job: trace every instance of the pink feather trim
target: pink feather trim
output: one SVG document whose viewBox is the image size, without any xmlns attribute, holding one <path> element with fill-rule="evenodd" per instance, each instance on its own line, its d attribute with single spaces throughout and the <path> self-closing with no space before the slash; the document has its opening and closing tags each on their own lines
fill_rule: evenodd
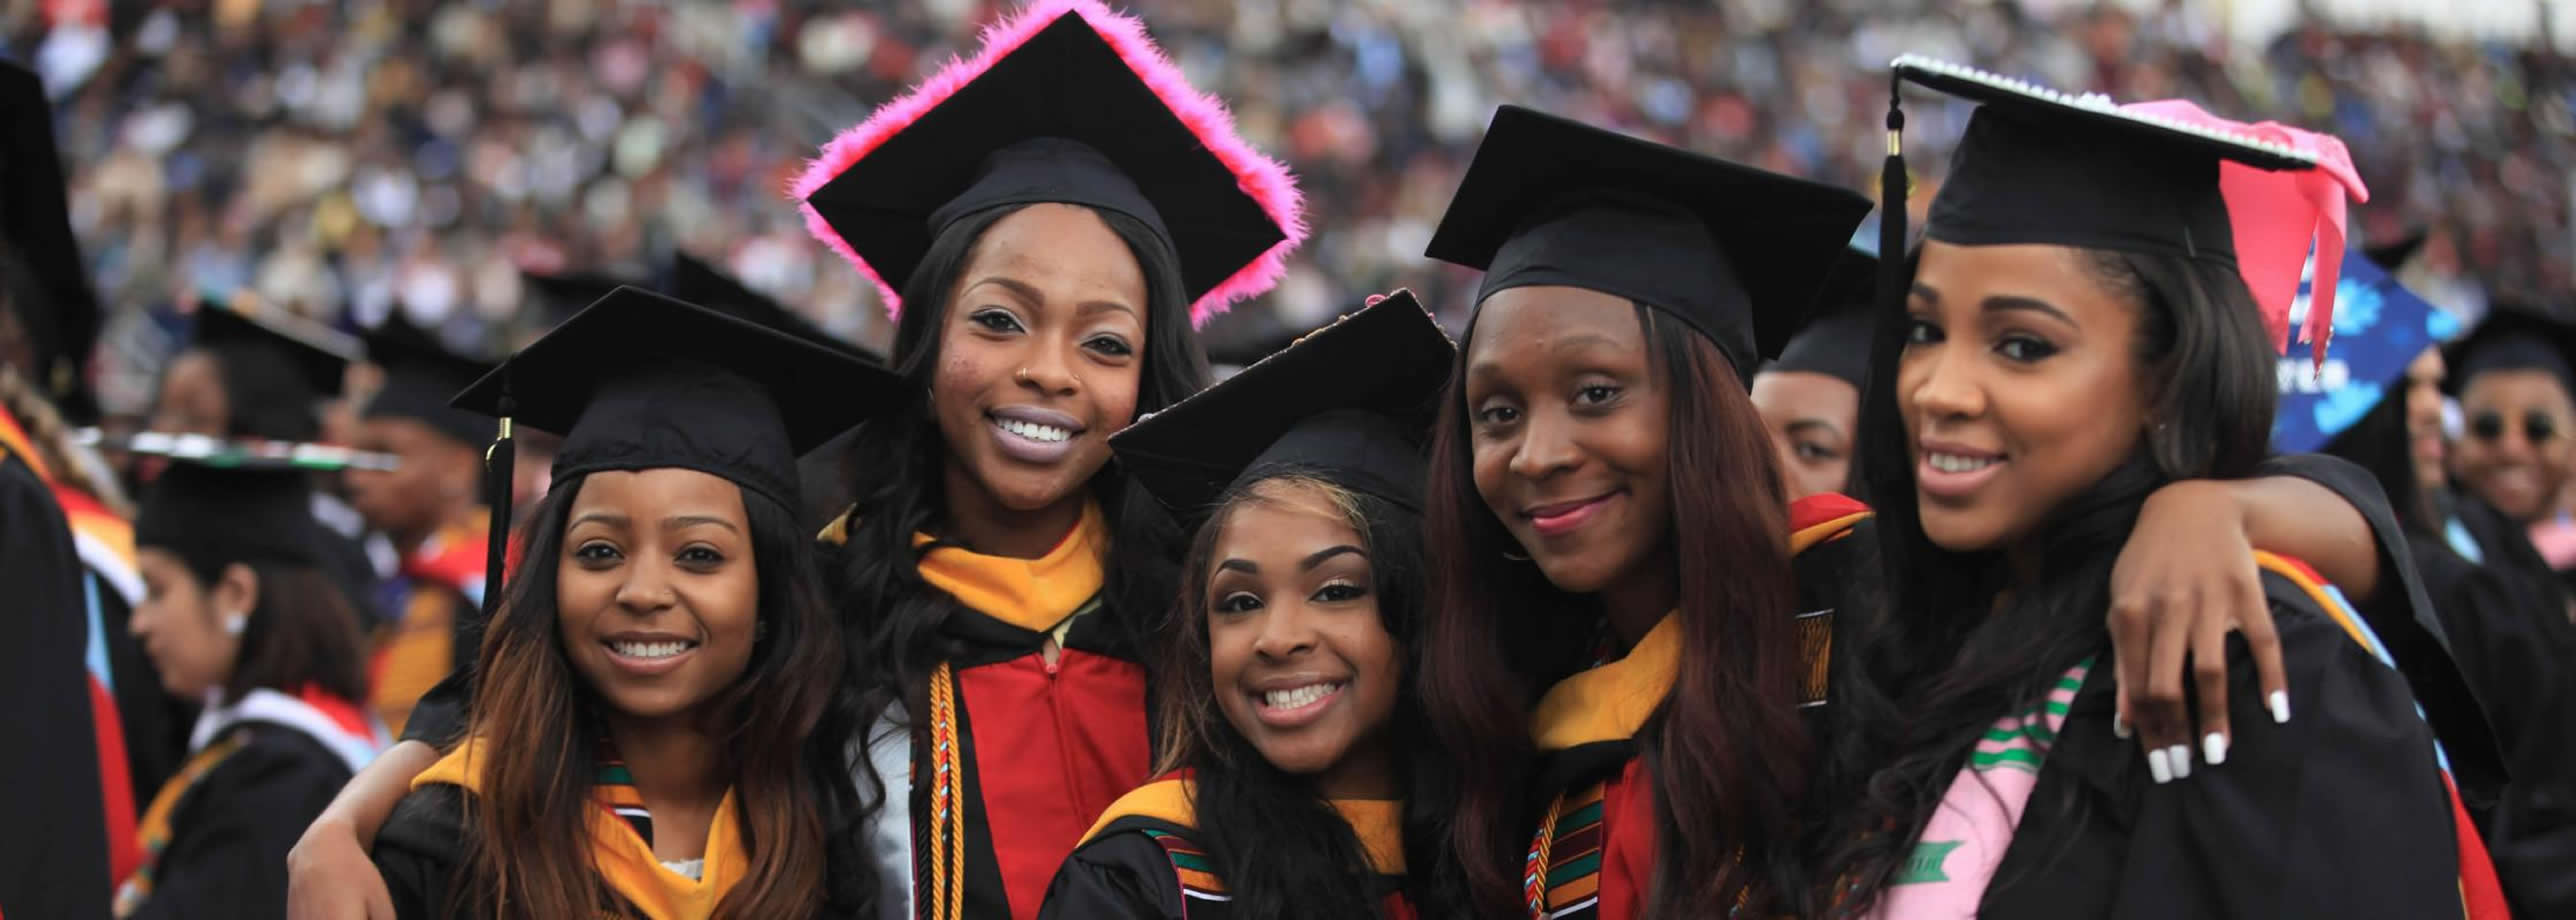
<svg viewBox="0 0 2576 920">
<path fill-rule="evenodd" d="M 1190 307 L 1194 329 L 1238 302 L 1268 291 L 1286 274 L 1286 257 L 1306 239 L 1302 197 L 1287 167 L 1257 150 L 1237 133 L 1231 116 L 1222 101 L 1191 86 L 1179 68 L 1158 48 L 1139 19 L 1112 10 L 1098 0 L 1036 0 L 981 31 L 981 48 L 969 58 L 956 59 L 906 93 L 880 107 L 864 121 L 828 142 L 789 189 L 811 234 L 849 262 L 880 291 L 890 315 L 900 315 L 900 296 L 807 201 L 816 191 L 977 78 L 1061 16 L 1074 13 L 1102 37 L 1155 94 L 1237 178 L 1238 184 L 1282 231 L 1282 240 L 1201 296 Z M 1171 228 L 1175 234 L 1186 234 L 1189 228 Z"/>
<path fill-rule="evenodd" d="M 2301 340 L 2311 343 L 2316 366 L 2322 368 L 2332 335 L 2334 300 L 2348 227 L 2348 201 L 2368 202 L 2369 194 L 2344 144 L 2337 137 L 2268 121 L 2248 125 L 2213 115 L 2188 100 L 2162 100 L 2123 107 L 2254 139 L 2282 144 L 2315 157 L 2316 169 L 2268 171 L 2233 162 L 2221 163 L 2220 181 L 2236 245 L 2240 271 L 2257 301 L 2276 350 L 2287 348 L 2288 320 L 2303 270 L 2314 255 L 2310 277 L 2311 303 L 2301 330 Z"/>
</svg>

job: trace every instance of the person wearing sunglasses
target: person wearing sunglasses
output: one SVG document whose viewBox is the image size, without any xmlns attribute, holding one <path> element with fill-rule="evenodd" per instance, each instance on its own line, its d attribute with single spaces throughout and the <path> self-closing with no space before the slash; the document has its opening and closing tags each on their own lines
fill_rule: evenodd
<svg viewBox="0 0 2576 920">
<path fill-rule="evenodd" d="M 2576 326 L 2531 309 L 2500 306 L 2472 333 L 2447 352 L 2450 390 L 2461 405 L 2463 435 L 2450 455 L 2451 472 L 2468 494 L 2499 513 L 2508 526 L 2469 527 L 2484 556 L 2509 555 L 2518 530 L 2527 529 L 2529 540 L 2565 581 L 2576 564 L 2576 524 L 2564 499 L 2571 472 L 2576 468 L 2576 375 Z M 2481 517 L 2473 507 L 2460 515 L 2465 522 Z"/>
</svg>

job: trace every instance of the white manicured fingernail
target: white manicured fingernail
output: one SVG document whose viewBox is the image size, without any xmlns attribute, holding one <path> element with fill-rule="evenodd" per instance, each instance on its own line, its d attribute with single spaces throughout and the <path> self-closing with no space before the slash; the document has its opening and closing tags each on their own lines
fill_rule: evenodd
<svg viewBox="0 0 2576 920">
<path fill-rule="evenodd" d="M 2229 744 L 2229 738 L 2222 733 L 2212 732 L 2205 737 L 2203 744 L 2205 761 L 2212 766 L 2222 765 L 2225 761 Z"/>
<path fill-rule="evenodd" d="M 2270 694 L 2267 701 L 2272 715 L 2277 724 L 2286 724 L 2291 717 L 2289 696 L 2284 689 Z"/>
<path fill-rule="evenodd" d="M 2127 741 L 2132 735 L 2132 730 L 2122 714 L 2115 712 L 2112 729 L 2116 738 Z"/>
<path fill-rule="evenodd" d="M 2167 784 L 2174 778 L 2166 750 L 2161 748 L 2152 748 L 2145 753 L 2151 777 L 2156 784 Z"/>
<path fill-rule="evenodd" d="M 2191 775 L 2192 755 L 2188 744 L 2176 744 L 2169 749 L 2169 758 L 2172 774 L 2175 779 L 2186 779 Z"/>
</svg>

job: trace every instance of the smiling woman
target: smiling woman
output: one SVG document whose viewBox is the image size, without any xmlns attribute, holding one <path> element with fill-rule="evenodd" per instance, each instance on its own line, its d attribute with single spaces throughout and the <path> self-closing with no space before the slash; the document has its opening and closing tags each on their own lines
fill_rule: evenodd
<svg viewBox="0 0 2576 920">
<path fill-rule="evenodd" d="M 1498 112 L 1431 245 L 1431 256 L 1487 272 L 1432 446 L 1425 515 L 1433 584 L 1422 671 L 1431 723 L 1466 764 L 1464 804 L 1448 841 L 1484 916 L 1680 918 L 1728 904 L 1757 917 L 1779 912 L 1805 751 L 1800 713 L 1835 602 L 1830 587 L 1848 541 L 1828 542 L 1866 514 L 1840 494 L 1787 502 L 1766 431 L 1745 390 L 1759 357 L 1777 352 L 1867 208 L 1856 195 L 1508 106 Z"/>
<path fill-rule="evenodd" d="M 909 396 L 886 406 L 854 436 L 854 505 L 823 536 L 840 545 L 839 602 L 852 625 L 856 707 L 870 720 L 859 787 L 878 807 L 870 828 L 890 914 L 943 920 L 1034 917 L 1051 876 L 1104 807 L 1151 774 L 1145 652 L 1170 600 L 1183 538 L 1168 514 L 1111 462 L 1110 435 L 1206 386 L 1208 371 L 1193 324 L 1271 286 L 1303 233 L 1300 199 L 1286 170 L 1238 137 L 1222 107 L 1189 85 L 1137 22 L 1092 0 L 1039 0 L 986 30 L 982 47 L 834 139 L 796 185 L 812 232 L 878 284 L 897 321 L 890 359 Z"/>
<path fill-rule="evenodd" d="M 855 818 L 841 741 L 822 727 L 845 659 L 806 541 L 794 523 L 796 454 L 848 427 L 891 378 L 840 352 L 706 309 L 623 287 L 526 348 L 458 399 L 483 411 L 515 402 L 520 423 L 565 435 L 548 497 L 532 511 L 509 594 L 485 630 L 465 734 L 417 778 L 375 843 L 375 859 L 401 917 L 780 916 L 850 915 L 865 908 L 868 877 L 834 828 Z M 812 380 L 844 381 L 834 399 L 817 398 Z"/>
<path fill-rule="evenodd" d="M 1423 578 L 1420 520 L 1421 445 L 1454 349 L 1411 295 L 1399 293 L 1367 307 L 1112 439 L 1119 459 L 1157 496 L 1187 514 L 1207 513 L 1185 563 L 1175 622 L 1160 644 L 1161 777 L 1113 803 L 1053 879 L 1042 918 L 1256 918 L 1457 916 L 1455 862 L 1439 856 L 1442 828 L 1454 813 L 1454 763 L 1429 733 L 1413 683 L 1421 642 Z"/>
<path fill-rule="evenodd" d="M 1901 435 L 1864 442 L 1860 481 L 1879 502 L 1883 593 L 1848 613 L 1830 680 L 1836 725 L 1814 790 L 1817 916 L 1866 918 L 2502 916 L 2495 878 L 2473 828 L 2455 825 L 2454 785 L 2417 701 L 2450 666 L 2401 674 L 2380 638 L 2415 624 L 2364 619 L 2302 561 L 2252 552 L 2286 667 L 2287 690 L 2260 703 L 2246 640 L 2223 633 L 2192 643 L 2199 697 L 2233 710 L 2232 731 L 2134 752 L 2118 724 L 2105 609 L 2117 556 L 2154 492 L 2179 479 L 2252 475 L 2269 446 L 2277 336 L 2286 334 L 2287 298 L 2254 280 L 2314 255 L 2317 266 L 2338 265 L 2340 239 L 2307 210 L 2265 198 L 2297 183 L 2339 206 L 2338 141 L 2274 125 L 2243 127 L 2170 102 L 2123 109 L 1936 62 L 1905 58 L 1897 76 L 1978 102 L 1926 227 L 1915 272 L 1878 313 L 1880 358 L 1863 399 L 1864 426 Z"/>
</svg>

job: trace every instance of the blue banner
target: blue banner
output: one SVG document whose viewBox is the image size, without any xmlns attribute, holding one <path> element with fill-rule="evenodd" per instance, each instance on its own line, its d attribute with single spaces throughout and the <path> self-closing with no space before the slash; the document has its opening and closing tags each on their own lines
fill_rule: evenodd
<svg viewBox="0 0 2576 920">
<path fill-rule="evenodd" d="M 2404 369 L 2427 348 L 2453 338 L 2462 330 L 2456 318 L 2403 288 L 2383 270 L 2353 249 L 2345 254 L 2335 301 L 2334 330 L 2323 369 L 2314 367 L 2312 345 L 2296 340 L 2308 308 L 2309 294 L 2305 286 L 2291 307 L 2291 343 L 2278 365 L 2279 399 L 2272 439 L 2274 448 L 2283 453 L 2312 452 L 2368 414 L 2386 394 L 2401 389 Z"/>
</svg>

